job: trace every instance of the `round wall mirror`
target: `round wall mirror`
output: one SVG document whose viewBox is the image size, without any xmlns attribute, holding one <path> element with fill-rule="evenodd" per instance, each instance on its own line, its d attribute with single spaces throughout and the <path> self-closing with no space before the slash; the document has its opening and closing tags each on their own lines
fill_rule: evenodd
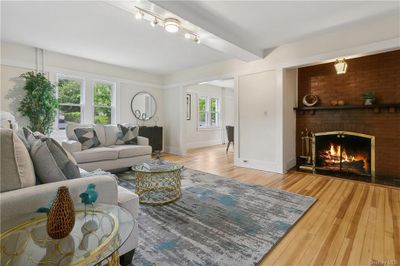
<svg viewBox="0 0 400 266">
<path fill-rule="evenodd" d="M 131 103 L 131 109 L 134 116 L 138 119 L 144 121 L 149 120 L 155 116 L 157 109 L 157 105 L 154 97 L 150 94 L 146 92 L 139 92 L 132 98 Z"/>
</svg>

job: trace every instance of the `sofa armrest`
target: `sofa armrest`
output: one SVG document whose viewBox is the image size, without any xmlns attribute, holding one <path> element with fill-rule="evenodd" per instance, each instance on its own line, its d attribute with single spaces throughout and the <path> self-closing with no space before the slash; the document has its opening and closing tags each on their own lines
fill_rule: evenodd
<svg viewBox="0 0 400 266">
<path fill-rule="evenodd" d="M 138 135 L 137 140 L 138 145 L 147 146 L 149 145 L 149 139 L 145 137 L 139 136 Z"/>
<path fill-rule="evenodd" d="M 67 140 L 62 142 L 62 147 L 71 154 L 75 153 L 73 152 L 78 152 L 82 150 L 82 146 L 80 142 L 79 141 L 71 140 Z"/>
<path fill-rule="evenodd" d="M 116 179 L 111 175 L 109 176 L 93 176 L 67 180 L 63 181 L 38 185 L 34 186 L 1 193 L 1 199 L 0 203 L 1 207 L 1 221 L 12 219 L 15 217 L 22 216 L 29 213 L 35 212 L 40 207 L 46 207 L 51 198 L 60 186 L 67 186 L 69 190 L 72 199 L 75 205 L 81 204 L 80 194 L 86 190 L 88 184 L 92 183 L 96 184 L 96 190 L 98 193 L 98 200 L 95 202 L 118 205 L 118 192 Z"/>
</svg>

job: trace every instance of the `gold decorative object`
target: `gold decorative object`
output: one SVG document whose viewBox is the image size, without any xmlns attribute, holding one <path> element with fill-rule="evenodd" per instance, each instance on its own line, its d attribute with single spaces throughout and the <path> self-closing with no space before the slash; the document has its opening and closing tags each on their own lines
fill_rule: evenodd
<svg viewBox="0 0 400 266">
<path fill-rule="evenodd" d="M 331 100 L 330 103 L 333 107 L 334 106 L 338 105 L 338 101 L 336 100 Z"/>
<path fill-rule="evenodd" d="M 343 106 L 345 104 L 344 100 L 338 100 L 338 104 L 339 106 Z"/>
<path fill-rule="evenodd" d="M 152 170 L 146 169 L 143 165 L 139 165 L 135 167 L 135 191 L 139 197 L 139 202 L 143 204 L 156 205 L 160 205 L 169 203 L 174 201 L 181 197 L 181 173 L 183 166 L 173 164 L 166 169 L 162 169 Z"/>
<path fill-rule="evenodd" d="M 303 97 L 302 101 L 305 106 L 309 107 L 313 106 L 317 104 L 319 100 L 318 96 L 310 94 L 308 94 Z"/>
<path fill-rule="evenodd" d="M 56 240 L 49 237 L 46 231 L 46 225 L 47 217 L 42 214 L 38 214 L 22 223 L 13 225 L 9 230 L 2 232 L 0 236 L 1 246 L 1 265 L 22 265 L 26 266 L 35 265 L 77 265 L 81 266 L 92 265 L 105 265 L 105 261 L 111 266 L 115 266 L 119 265 L 119 255 L 118 250 L 132 232 L 136 222 L 130 213 L 124 209 L 114 205 L 97 204 L 95 210 L 89 210 L 86 216 L 83 209 L 75 210 L 76 219 L 76 223 L 71 234 L 64 238 Z M 120 221 L 125 221 L 121 225 Z"/>
<path fill-rule="evenodd" d="M 75 222 L 75 215 L 73 202 L 70 196 L 68 188 L 66 186 L 62 186 L 58 188 L 57 194 L 51 206 L 47 219 L 47 231 L 48 235 L 54 239 L 61 239 L 67 236 L 72 230 L 74 226 Z"/>
</svg>

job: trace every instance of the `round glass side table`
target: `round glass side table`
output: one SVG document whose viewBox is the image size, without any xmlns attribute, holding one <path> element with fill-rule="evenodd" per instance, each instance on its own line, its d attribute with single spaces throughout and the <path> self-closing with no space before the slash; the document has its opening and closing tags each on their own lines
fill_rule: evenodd
<svg viewBox="0 0 400 266">
<path fill-rule="evenodd" d="M 128 211 L 116 205 L 100 204 L 95 204 L 94 208 L 89 207 L 85 213 L 84 208 L 75 207 L 75 224 L 73 230 L 67 237 L 57 240 L 49 237 L 46 228 L 47 218 L 45 214 L 34 213 L 26 215 L 26 217 L 18 217 L 17 220 L 23 222 L 7 221 L 2 223 L 2 232 L 0 236 L 1 246 L 1 265 L 100 265 L 106 262 L 110 265 L 119 265 L 119 257 L 118 250 L 127 239 L 131 233 L 135 225 L 136 221 Z"/>
</svg>

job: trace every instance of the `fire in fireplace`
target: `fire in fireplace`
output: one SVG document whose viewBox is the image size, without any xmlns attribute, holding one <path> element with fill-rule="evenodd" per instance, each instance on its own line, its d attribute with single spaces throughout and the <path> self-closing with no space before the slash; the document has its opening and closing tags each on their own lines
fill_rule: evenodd
<svg viewBox="0 0 400 266">
<path fill-rule="evenodd" d="M 375 156 L 374 152 L 375 148 L 375 140 L 374 136 L 359 133 L 340 131 L 336 131 L 330 132 L 315 133 L 313 136 L 313 154 L 314 172 L 328 172 L 341 175 L 351 175 L 371 177 L 374 182 L 375 174 Z"/>
</svg>

